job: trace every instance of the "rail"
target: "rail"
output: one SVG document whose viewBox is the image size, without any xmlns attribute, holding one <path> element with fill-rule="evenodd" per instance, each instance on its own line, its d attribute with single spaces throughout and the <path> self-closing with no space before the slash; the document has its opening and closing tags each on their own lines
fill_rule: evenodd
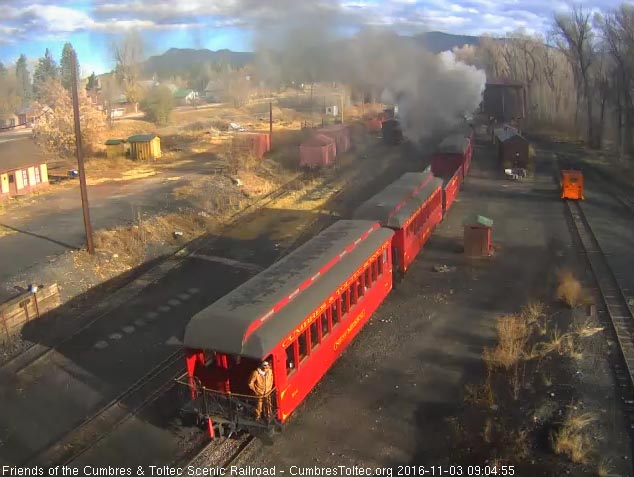
<svg viewBox="0 0 634 477">
<path fill-rule="evenodd" d="M 121 425 L 167 392 L 173 385 L 173 380 L 183 373 L 183 363 L 182 354 L 180 350 L 170 355 L 125 391 L 86 418 L 83 422 L 65 434 L 53 444 L 35 456 L 28 459 L 28 463 L 36 463 L 47 466 L 62 465 L 67 464 L 95 446 L 100 441 L 112 433 Z"/>
<path fill-rule="evenodd" d="M 634 389 L 634 316 L 629 306 L 626 298 L 584 213 L 582 205 L 577 201 L 566 201 L 576 233 L 591 269 L 597 285 L 601 299 L 597 306 L 597 313 L 608 317 L 616 336 L 626 372 L 626 379 L 630 389 Z"/>
</svg>

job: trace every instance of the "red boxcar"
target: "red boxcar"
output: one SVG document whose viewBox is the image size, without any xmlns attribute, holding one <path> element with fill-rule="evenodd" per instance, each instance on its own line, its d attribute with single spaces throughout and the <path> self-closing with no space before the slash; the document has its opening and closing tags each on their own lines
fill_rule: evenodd
<svg viewBox="0 0 634 477">
<path fill-rule="evenodd" d="M 317 134 L 300 144 L 300 167 L 316 168 L 327 167 L 335 162 L 337 150 L 335 141 L 326 135 Z"/>
<path fill-rule="evenodd" d="M 402 276 L 418 254 L 431 234 L 437 223 L 442 220 L 442 180 L 433 177 L 430 171 L 422 173 L 407 173 L 376 195 L 361 205 L 355 213 L 354 218 L 361 219 L 378 220 L 383 226 L 393 229 L 395 233 L 392 243 L 392 254 L 395 272 Z"/>
<path fill-rule="evenodd" d="M 269 428 L 284 422 L 320 379 L 364 325 L 392 289 L 391 243 L 393 232 L 372 221 L 345 220 L 337 222 L 287 256 L 194 316 L 186 327 L 184 342 L 186 347 L 187 374 L 178 380 L 189 388 L 189 409 L 206 423 L 213 438 L 215 426 L 222 430 Z M 274 387 L 268 397 L 273 413 L 262 420 L 255 420 L 255 408 L 260 398 L 254 396 L 247 387 L 249 377 L 263 359 L 272 363 Z"/>
<path fill-rule="evenodd" d="M 463 175 L 462 166 L 459 166 L 451 178 L 445 181 L 443 188 L 443 216 L 448 212 L 450 208 L 458 194 L 461 186 L 463 182 Z"/>
<path fill-rule="evenodd" d="M 321 134 L 325 136 L 329 137 L 335 141 L 338 155 L 347 152 L 352 147 L 351 130 L 350 125 L 341 124 L 343 125 L 334 125 L 321 128 L 317 130 L 317 134 Z"/>
</svg>

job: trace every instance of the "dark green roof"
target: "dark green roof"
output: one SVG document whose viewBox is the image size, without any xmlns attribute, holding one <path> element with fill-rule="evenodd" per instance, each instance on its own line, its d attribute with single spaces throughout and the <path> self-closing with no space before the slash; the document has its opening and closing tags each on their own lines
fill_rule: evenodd
<svg viewBox="0 0 634 477">
<path fill-rule="evenodd" d="M 105 145 L 117 145 L 125 142 L 127 140 L 123 139 L 108 139 L 105 143 Z"/>
<path fill-rule="evenodd" d="M 128 142 L 133 143 L 143 142 L 147 142 L 150 141 L 156 137 L 158 137 L 154 134 L 138 134 L 140 135 L 135 135 L 131 136 L 128 138 Z"/>
<path fill-rule="evenodd" d="M 493 220 L 483 216 L 479 215 L 471 215 L 463 220 L 463 225 L 480 225 L 489 228 L 493 226 Z"/>
</svg>

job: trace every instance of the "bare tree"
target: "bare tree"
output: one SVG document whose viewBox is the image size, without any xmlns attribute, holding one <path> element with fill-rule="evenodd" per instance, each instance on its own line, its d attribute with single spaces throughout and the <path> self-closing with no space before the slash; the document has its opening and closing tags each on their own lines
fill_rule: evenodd
<svg viewBox="0 0 634 477">
<path fill-rule="evenodd" d="M 143 40 L 139 33 L 133 31 L 127 33 L 117 42 L 113 46 L 113 52 L 115 63 L 115 73 L 121 87 L 129 102 L 134 103 L 138 103 L 141 99 L 141 90 L 138 84 L 141 72 L 141 64 L 144 59 L 144 45 Z"/>
<path fill-rule="evenodd" d="M 634 8 L 628 5 L 622 5 L 621 7 L 602 18 L 600 22 L 605 47 L 612 58 L 614 66 L 611 76 L 615 92 L 613 99 L 615 106 L 617 134 L 617 139 L 621 154 L 626 155 L 633 151 L 632 130 L 634 118 L 632 96 L 632 75 L 634 71 L 634 66 L 632 56 L 634 52 Z"/>
<path fill-rule="evenodd" d="M 569 14 L 555 15 L 554 28 L 558 45 L 565 54 L 575 73 L 578 89 L 577 105 L 579 107 L 581 92 L 586 100 L 587 124 L 587 140 L 590 146 L 594 146 L 593 113 L 593 107 L 591 78 L 589 70 L 594 58 L 593 34 L 590 22 L 590 13 L 585 13 L 581 6 L 575 6 Z"/>
</svg>

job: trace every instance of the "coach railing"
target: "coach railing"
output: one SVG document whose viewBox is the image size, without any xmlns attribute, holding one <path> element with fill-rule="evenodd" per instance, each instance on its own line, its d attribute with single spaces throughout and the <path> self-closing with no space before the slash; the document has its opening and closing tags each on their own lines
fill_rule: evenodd
<svg viewBox="0 0 634 477">
<path fill-rule="evenodd" d="M 233 422 L 242 421 L 255 421 L 257 405 L 260 401 L 262 407 L 261 420 L 262 424 L 272 424 L 276 419 L 276 411 L 275 388 L 265 395 L 259 396 L 219 391 L 205 387 L 198 378 L 186 375 L 176 380 L 178 384 L 185 386 L 191 391 L 191 398 L 195 407 L 206 416 L 219 416 Z"/>
</svg>

